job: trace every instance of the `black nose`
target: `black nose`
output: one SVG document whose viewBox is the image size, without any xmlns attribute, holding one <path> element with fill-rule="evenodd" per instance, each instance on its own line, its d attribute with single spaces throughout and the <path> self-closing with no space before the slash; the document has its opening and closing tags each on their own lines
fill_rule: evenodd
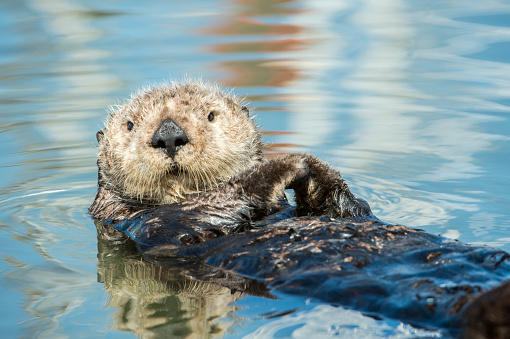
<svg viewBox="0 0 510 339">
<path fill-rule="evenodd" d="M 167 154 L 169 156 L 173 158 L 178 150 L 189 142 L 188 138 L 184 131 L 171 119 L 165 119 L 162 123 L 158 130 L 154 134 L 151 141 L 151 146 L 155 148 L 160 148 L 164 150 Z"/>
</svg>

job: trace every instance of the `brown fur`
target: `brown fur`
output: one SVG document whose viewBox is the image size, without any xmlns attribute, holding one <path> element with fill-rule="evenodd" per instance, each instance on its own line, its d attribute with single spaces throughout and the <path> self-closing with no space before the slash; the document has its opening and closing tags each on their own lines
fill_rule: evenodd
<svg viewBox="0 0 510 339">
<path fill-rule="evenodd" d="M 464 313 L 462 339 L 505 339 L 510 338 L 510 282 L 508 281 L 480 295 L 477 299 L 468 306 Z"/>
<path fill-rule="evenodd" d="M 126 236 L 115 229 L 124 230 L 136 226 L 129 221 L 140 215 L 157 215 L 149 223 L 156 233 L 148 232 L 152 240 L 182 246 L 273 222 L 280 216 L 290 217 L 288 204 L 282 203 L 285 189 L 295 189 L 297 215 L 326 215 L 336 218 L 363 216 L 371 214 L 369 205 L 352 194 L 338 172 L 325 163 L 310 155 L 294 154 L 263 162 L 260 133 L 238 98 L 221 92 L 216 88 L 197 83 L 165 85 L 153 88 L 136 95 L 127 103 L 112 111 L 104 129 L 98 133 L 98 193 L 89 210 L 94 218 L 105 223 L 97 223 L 98 233 L 103 239 L 124 240 Z M 181 137 L 181 131 L 187 136 L 188 143 L 168 143 L 176 147 L 160 149 L 154 141 L 161 135 Z M 180 130 L 169 127 L 161 132 L 169 118 Z M 215 119 L 207 119 L 212 111 Z"/>
<path fill-rule="evenodd" d="M 216 188 L 237 173 L 262 162 L 262 145 L 260 139 L 260 133 L 240 99 L 232 95 L 221 92 L 218 88 L 194 82 L 180 84 L 172 83 L 142 91 L 132 97 L 130 101 L 111 110 L 105 128 L 98 133 L 98 143 L 99 190 L 95 200 L 90 209 L 91 214 L 98 219 L 121 219 L 127 215 L 142 208 L 185 201 L 191 196 Z M 174 158 L 170 157 L 161 150 L 150 146 L 151 137 L 166 118 L 171 119 L 183 129 L 189 138 L 189 142 L 177 152 Z M 208 115 L 212 111 L 214 115 L 214 121 L 208 121 Z M 130 132 L 127 127 L 128 122 L 133 122 L 133 128 Z"/>
</svg>

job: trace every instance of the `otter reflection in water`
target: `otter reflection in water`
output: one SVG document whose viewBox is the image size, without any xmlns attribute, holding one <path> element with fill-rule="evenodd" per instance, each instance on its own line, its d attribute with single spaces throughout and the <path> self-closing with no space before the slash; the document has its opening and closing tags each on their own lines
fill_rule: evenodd
<svg viewBox="0 0 510 339">
<path fill-rule="evenodd" d="M 191 259 L 217 269 L 234 271 L 241 276 L 257 279 L 273 290 L 312 297 L 322 301 L 349 307 L 377 316 L 385 316 L 427 328 L 439 329 L 458 336 L 464 320 L 477 313 L 476 321 L 470 321 L 462 335 L 469 337 L 478 330 L 473 327 L 486 321 L 498 323 L 498 333 L 506 333 L 506 320 L 478 316 L 477 310 L 485 310 L 486 295 L 480 293 L 508 278 L 510 271 L 509 255 L 505 252 L 483 247 L 474 247 L 401 226 L 383 223 L 373 216 L 367 203 L 353 195 L 337 171 L 311 155 L 294 154 L 264 161 L 259 131 L 250 117 L 249 111 L 238 98 L 199 83 L 162 85 L 139 93 L 111 113 L 105 128 L 97 134 L 99 144 L 98 163 L 98 192 L 89 212 L 97 219 L 100 238 L 115 242 L 131 238 L 144 259 L 158 264 L 169 263 L 178 258 Z M 296 206 L 291 208 L 284 199 L 284 189 L 294 189 Z M 216 284 L 231 287 L 229 279 L 217 279 Z"/>
<path fill-rule="evenodd" d="M 113 329 L 131 332 L 142 338 L 214 337 L 222 337 L 235 321 L 228 316 L 239 307 L 232 304 L 243 296 L 244 291 L 264 297 L 271 297 L 263 284 L 232 274 L 228 277 L 220 270 L 202 266 L 196 261 L 170 260 L 165 263 L 156 264 L 142 259 L 131 242 L 115 243 L 98 237 L 98 281 L 102 283 L 109 294 L 107 306 L 115 308 Z M 222 282 L 226 283 L 227 287 L 222 286 Z"/>
</svg>

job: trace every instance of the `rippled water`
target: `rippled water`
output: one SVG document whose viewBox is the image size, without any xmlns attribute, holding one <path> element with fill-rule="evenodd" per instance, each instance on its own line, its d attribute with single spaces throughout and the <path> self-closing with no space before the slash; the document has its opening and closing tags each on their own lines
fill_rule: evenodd
<svg viewBox="0 0 510 339">
<path fill-rule="evenodd" d="M 176 272 L 162 270 L 97 240 L 95 227 L 85 211 L 96 193 L 95 133 L 102 125 L 107 105 L 115 104 L 140 86 L 190 76 L 218 82 L 246 97 L 256 109 L 270 152 L 311 152 L 339 168 L 355 193 L 369 200 L 376 215 L 389 222 L 401 223 L 472 243 L 493 245 L 510 252 L 510 121 L 510 5 L 504 0 L 477 2 L 458 1 L 338 0 L 268 1 L 260 0 L 148 2 L 45 0 L 32 1 L 8 0 L 0 2 L 0 160 L 0 327 L 3 338 L 184 337 L 310 338 L 317 337 L 403 338 L 439 335 L 390 320 L 375 320 L 357 312 L 284 295 L 275 300 L 243 295 L 217 286 L 189 281 Z"/>
</svg>

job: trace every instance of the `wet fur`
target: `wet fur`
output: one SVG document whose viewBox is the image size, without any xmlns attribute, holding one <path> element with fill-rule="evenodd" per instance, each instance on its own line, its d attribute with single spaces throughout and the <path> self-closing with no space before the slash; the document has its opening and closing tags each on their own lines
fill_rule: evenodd
<svg viewBox="0 0 510 339">
<path fill-rule="evenodd" d="M 218 88 L 197 82 L 180 84 L 167 84 L 142 91 L 134 96 L 127 102 L 111 110 L 105 128 L 98 132 L 98 150 L 99 186 L 98 193 L 90 211 L 95 218 L 102 220 L 114 218 L 118 220 L 138 210 L 152 206 L 182 202 L 195 195 L 214 189 L 238 173 L 262 162 L 262 146 L 260 140 L 260 133 L 250 117 L 248 111 L 237 97 L 221 92 Z M 150 146 L 151 136 L 166 118 L 171 118 L 185 131 L 191 141 L 172 158 L 160 150 Z M 214 121 L 210 122 L 207 118 L 210 112 L 214 112 Z M 128 121 L 135 125 L 130 132 L 127 128 Z"/>
<path fill-rule="evenodd" d="M 281 200 L 285 189 L 295 189 L 298 215 L 330 215 L 336 217 L 370 215 L 370 208 L 365 201 L 355 198 L 341 177 L 339 172 L 312 156 L 297 154 L 285 156 L 278 159 L 263 161 L 259 129 L 254 124 L 241 100 L 234 96 L 223 93 L 215 87 L 197 83 L 167 84 L 144 91 L 133 96 L 127 103 L 111 110 L 105 128 L 98 132 L 98 191 L 89 211 L 95 219 L 111 223 L 130 218 L 151 208 L 163 205 L 185 210 L 201 211 L 201 217 L 207 220 L 214 209 L 230 211 L 229 222 L 216 220 L 224 228 L 225 224 L 235 224 L 241 220 L 252 223 L 282 208 Z M 179 150 L 173 159 L 160 150 L 150 146 L 151 137 L 164 119 L 171 118 L 184 130 L 191 142 Z M 111 227 L 104 227 L 101 231 L 107 239 L 119 236 Z M 207 121 L 207 114 L 215 112 L 215 122 Z M 130 132 L 127 128 L 128 121 L 135 125 Z"/>
</svg>

